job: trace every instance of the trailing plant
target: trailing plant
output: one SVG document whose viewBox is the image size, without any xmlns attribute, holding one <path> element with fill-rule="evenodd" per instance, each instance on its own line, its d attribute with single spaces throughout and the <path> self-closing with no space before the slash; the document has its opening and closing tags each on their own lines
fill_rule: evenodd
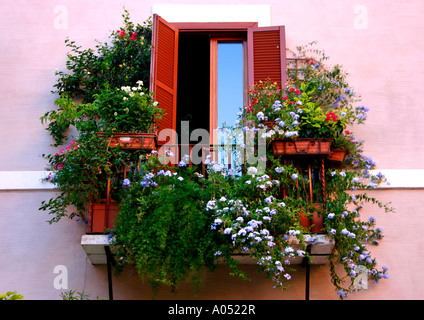
<svg viewBox="0 0 424 320">
<path fill-rule="evenodd" d="M 174 291 L 181 282 L 190 277 L 195 286 L 200 286 L 199 272 L 205 268 L 214 269 L 214 252 L 215 236 L 209 228 L 213 220 L 213 215 L 204 210 L 204 204 L 210 198 L 209 190 L 203 186 L 204 179 L 191 168 L 181 162 L 179 167 L 171 168 L 161 163 L 156 154 L 147 156 L 147 160 L 140 168 L 140 172 L 131 180 L 126 180 L 123 186 L 125 190 L 120 211 L 116 221 L 116 226 L 112 232 L 113 244 L 118 263 L 117 270 L 130 263 L 134 264 L 142 279 L 147 279 L 154 289 L 158 289 L 162 285 L 170 286 Z"/>
</svg>

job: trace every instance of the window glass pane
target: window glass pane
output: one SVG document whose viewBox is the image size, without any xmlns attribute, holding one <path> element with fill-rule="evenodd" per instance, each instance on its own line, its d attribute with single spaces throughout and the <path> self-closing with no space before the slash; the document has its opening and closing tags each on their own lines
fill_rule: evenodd
<svg viewBox="0 0 424 320">
<path fill-rule="evenodd" d="M 233 126 L 237 118 L 237 113 L 243 105 L 243 43 L 238 43 L 220 42 L 218 45 L 218 102 L 218 127 L 222 127 L 224 123 L 230 126 Z"/>
<path fill-rule="evenodd" d="M 243 43 L 220 42 L 218 45 L 218 65 L 217 76 L 218 88 L 217 107 L 218 127 L 221 128 L 227 126 L 234 126 L 237 119 L 237 114 L 243 106 L 244 87 L 243 84 Z M 237 149 L 234 145 L 243 143 L 243 139 L 238 136 L 233 132 L 226 130 L 218 130 L 218 144 L 224 146 L 218 153 L 218 162 L 224 164 L 232 169 L 235 174 L 237 170 L 239 163 L 238 159 L 241 155 L 238 155 Z"/>
</svg>

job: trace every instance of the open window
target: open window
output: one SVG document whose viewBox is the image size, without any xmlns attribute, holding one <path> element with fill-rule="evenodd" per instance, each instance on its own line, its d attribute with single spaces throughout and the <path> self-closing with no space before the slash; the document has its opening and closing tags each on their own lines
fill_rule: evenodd
<svg viewBox="0 0 424 320">
<path fill-rule="evenodd" d="M 169 128 L 174 130 L 180 135 L 197 129 L 204 129 L 211 133 L 226 121 L 224 110 L 229 108 L 221 105 L 219 88 L 222 81 L 220 71 L 220 63 L 221 49 L 230 44 L 234 45 L 233 58 L 240 60 L 236 72 L 241 73 L 241 81 L 238 85 L 240 92 L 234 92 L 234 95 L 240 96 L 239 106 L 232 106 L 235 113 L 247 103 L 246 91 L 257 82 L 269 79 L 276 82 L 283 86 L 286 81 L 286 55 L 285 26 L 258 27 L 256 22 L 236 23 L 169 23 L 157 15 L 153 16 L 153 29 L 151 77 L 151 91 L 155 94 L 155 98 L 165 110 L 165 118 L 160 124 L 160 130 Z M 189 128 L 181 125 L 182 121 L 189 121 Z M 233 118 L 229 117 L 227 124 L 233 125 Z M 209 143 L 213 143 L 212 137 Z"/>
</svg>

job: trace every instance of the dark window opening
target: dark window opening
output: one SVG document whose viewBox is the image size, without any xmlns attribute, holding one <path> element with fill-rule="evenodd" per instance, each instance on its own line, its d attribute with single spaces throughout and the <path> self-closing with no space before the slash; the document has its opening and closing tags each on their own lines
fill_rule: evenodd
<svg viewBox="0 0 424 320">
<path fill-rule="evenodd" d="M 179 38 L 178 72 L 177 105 L 177 133 L 181 135 L 181 121 L 189 121 L 191 130 L 202 128 L 209 131 L 210 93 L 210 39 L 208 35 L 204 35 L 185 33 L 180 33 Z"/>
</svg>

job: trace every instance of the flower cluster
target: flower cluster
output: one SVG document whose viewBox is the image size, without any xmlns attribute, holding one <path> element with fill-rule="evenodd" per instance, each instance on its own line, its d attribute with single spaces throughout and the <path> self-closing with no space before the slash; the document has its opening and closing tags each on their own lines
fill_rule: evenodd
<svg viewBox="0 0 424 320">
<path fill-rule="evenodd" d="M 92 105 L 92 112 L 97 116 L 97 126 L 102 131 L 110 127 L 114 132 L 124 132 L 128 133 L 141 132 L 150 132 L 155 130 L 157 121 L 162 118 L 163 110 L 158 106 L 158 102 L 153 100 L 153 95 L 147 89 L 143 87 L 143 81 L 139 80 L 136 82 L 137 86 L 123 86 L 114 89 L 106 87 L 101 93 L 95 95 L 95 100 Z"/>
<path fill-rule="evenodd" d="M 128 34 L 131 33 L 130 39 L 131 41 L 135 41 L 137 38 L 137 33 L 134 31 L 130 32 L 128 32 Z M 119 34 L 120 38 L 124 38 L 125 34 L 126 34 L 125 30 L 123 30 L 119 29 L 118 31 L 117 29 L 117 34 Z M 143 39 L 143 37 L 140 38 Z"/>
<path fill-rule="evenodd" d="M 292 229 L 296 213 L 292 211 L 286 203 L 277 197 L 283 178 L 287 174 L 292 175 L 289 168 L 277 167 L 273 170 L 274 178 L 269 174 L 258 174 L 257 168 L 253 166 L 247 169 L 247 175 L 235 179 L 231 175 L 222 173 L 223 169 L 219 170 L 217 175 L 215 170 L 209 169 L 212 180 L 222 181 L 220 185 L 226 185 L 223 181 L 233 181 L 234 185 L 229 189 L 221 188 L 219 197 L 214 197 L 205 204 L 205 210 L 212 213 L 214 218 L 211 229 L 222 235 L 225 246 L 220 245 L 214 255 L 228 258 L 228 254 L 240 252 L 253 258 L 266 274 L 275 281 L 276 287 L 284 288 L 287 281 L 291 279 L 290 273 L 291 269 L 290 264 L 294 257 L 305 257 L 305 250 L 293 247 L 289 240 L 291 235 L 302 239 L 302 232 Z M 238 190 L 239 193 L 234 194 L 234 190 Z"/>
<path fill-rule="evenodd" d="M 72 140 L 69 145 L 65 148 L 60 149 L 60 151 L 54 155 L 53 160 L 52 158 L 51 165 L 52 165 L 54 170 L 57 171 L 61 170 L 66 165 L 64 164 L 66 161 L 66 157 L 68 153 L 79 148 L 79 144 L 76 140 Z M 54 177 L 54 173 L 50 173 L 48 177 L 49 180 L 52 180 Z"/>
</svg>

